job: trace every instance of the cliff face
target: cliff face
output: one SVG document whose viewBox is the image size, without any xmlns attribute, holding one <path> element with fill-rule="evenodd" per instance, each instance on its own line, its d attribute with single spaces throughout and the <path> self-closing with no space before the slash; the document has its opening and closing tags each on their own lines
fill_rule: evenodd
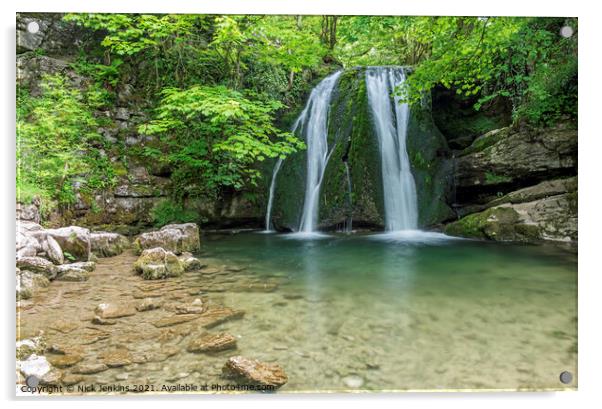
<svg viewBox="0 0 602 409">
<path fill-rule="evenodd" d="M 445 230 L 448 234 L 505 241 L 516 241 L 535 242 L 546 240 L 569 242 L 577 242 L 577 130 L 566 125 L 548 129 L 526 130 L 507 128 L 492 131 L 478 138 L 467 148 L 459 153 L 456 162 L 456 206 L 458 214 L 464 217 L 446 226 Z"/>
</svg>

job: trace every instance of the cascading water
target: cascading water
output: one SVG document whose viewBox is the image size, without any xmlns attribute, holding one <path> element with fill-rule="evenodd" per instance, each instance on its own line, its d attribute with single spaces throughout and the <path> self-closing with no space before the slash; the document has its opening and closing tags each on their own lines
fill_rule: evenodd
<svg viewBox="0 0 602 409">
<path fill-rule="evenodd" d="M 314 231 L 317 220 L 319 192 L 325 168 L 329 158 L 328 144 L 327 140 L 328 132 L 328 118 L 332 93 L 342 71 L 338 71 L 322 80 L 312 91 L 304 109 L 294 123 L 291 130 L 293 133 L 300 132 L 304 135 L 307 148 L 307 175 L 304 205 L 299 230 L 301 232 L 310 233 Z M 266 232 L 271 232 L 271 216 L 277 176 L 283 162 L 280 158 L 274 168 L 269 194 L 265 223 Z"/>
<path fill-rule="evenodd" d="M 276 183 L 277 176 L 283 163 L 283 159 L 279 158 L 276 163 L 274 167 L 272 178 L 269 191 L 269 196 L 266 213 L 265 222 L 265 232 L 272 232 L 271 217 L 271 213 L 273 205 L 273 200 L 275 191 Z"/>
<path fill-rule="evenodd" d="M 417 228 L 417 199 L 415 182 L 411 170 L 406 145 L 407 128 L 409 116 L 409 104 L 401 103 L 400 97 L 392 95 L 397 87 L 405 82 L 405 73 L 402 67 L 370 67 L 366 72 L 366 83 L 369 103 L 373 116 L 375 129 L 378 137 L 380 151 L 385 213 L 385 231 L 413 230 Z"/>
</svg>

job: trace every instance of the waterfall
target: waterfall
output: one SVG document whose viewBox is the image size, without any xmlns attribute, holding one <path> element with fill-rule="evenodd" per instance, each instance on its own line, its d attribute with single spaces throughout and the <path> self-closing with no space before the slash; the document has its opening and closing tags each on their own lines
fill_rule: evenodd
<svg viewBox="0 0 602 409">
<path fill-rule="evenodd" d="M 269 190 L 269 196 L 266 213 L 265 222 L 265 232 L 269 232 L 273 231 L 271 223 L 271 213 L 273 205 L 273 200 L 275 191 L 276 183 L 277 176 L 283 162 L 283 159 L 279 158 L 276 163 L 274 167 L 272 178 Z"/>
<path fill-rule="evenodd" d="M 406 140 L 409 111 L 408 104 L 401 103 L 399 97 L 393 95 L 397 86 L 402 85 L 406 77 L 403 68 L 385 67 L 370 67 L 366 72 L 366 83 L 369 103 L 372 112 L 380 150 L 385 213 L 385 231 L 413 230 L 417 228 L 417 199 L 415 183 L 412 174 L 406 147 Z"/>
<path fill-rule="evenodd" d="M 306 106 L 296 122 L 295 128 L 302 123 L 307 150 L 306 188 L 302 216 L 298 231 L 306 233 L 314 232 L 316 228 L 319 208 L 319 194 L 324 173 L 330 154 L 328 147 L 328 118 L 332 93 L 341 73 L 339 71 L 323 79 L 312 91 Z"/>
</svg>

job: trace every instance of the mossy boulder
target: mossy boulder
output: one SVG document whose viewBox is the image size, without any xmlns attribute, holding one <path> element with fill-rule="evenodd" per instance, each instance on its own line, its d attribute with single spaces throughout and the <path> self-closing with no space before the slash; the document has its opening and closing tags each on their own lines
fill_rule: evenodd
<svg viewBox="0 0 602 409">
<path fill-rule="evenodd" d="M 143 278 L 148 280 L 161 279 L 171 277 L 179 277 L 184 271 L 184 265 L 173 252 L 160 248 L 145 249 L 133 266 L 137 273 L 141 274 Z"/>
<path fill-rule="evenodd" d="M 184 252 L 192 252 L 200 250 L 200 238 L 198 225 L 194 223 L 186 223 L 184 224 L 172 224 L 164 226 L 159 230 L 141 234 L 134 240 L 133 247 L 136 253 L 139 254 L 145 249 L 149 249 L 157 247 L 163 248 L 176 254 L 180 254 Z"/>
</svg>

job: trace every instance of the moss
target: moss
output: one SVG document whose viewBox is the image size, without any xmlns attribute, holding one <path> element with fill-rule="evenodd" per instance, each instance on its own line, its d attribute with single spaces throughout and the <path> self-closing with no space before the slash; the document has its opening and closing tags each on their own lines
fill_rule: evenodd
<svg viewBox="0 0 602 409">
<path fill-rule="evenodd" d="M 494 173 L 489 172 L 485 172 L 485 179 L 484 184 L 487 185 L 492 185 L 511 182 L 513 179 L 510 177 L 503 175 L 498 175 Z"/>
<path fill-rule="evenodd" d="M 478 138 L 468 147 L 462 151 L 460 155 L 463 156 L 469 154 L 483 151 L 488 148 L 489 148 L 507 136 L 510 132 L 510 128 L 504 128 L 498 130 L 492 131 L 483 135 Z"/>
</svg>

